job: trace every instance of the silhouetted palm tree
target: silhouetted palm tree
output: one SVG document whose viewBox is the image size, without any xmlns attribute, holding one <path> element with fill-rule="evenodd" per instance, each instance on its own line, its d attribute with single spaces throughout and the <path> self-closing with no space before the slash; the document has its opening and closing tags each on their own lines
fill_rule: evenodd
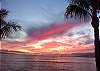
<svg viewBox="0 0 100 71">
<path fill-rule="evenodd" d="M 66 9 L 65 15 L 66 19 L 71 18 L 76 18 L 74 19 L 79 18 L 82 20 L 85 20 L 89 18 L 91 18 L 92 22 L 91 20 L 91 24 L 94 30 L 94 36 L 95 40 L 94 43 L 95 47 L 95 51 L 96 63 L 97 71 L 100 71 L 100 47 L 99 32 L 99 18 L 97 16 L 98 10 L 100 13 L 100 0 L 68 0 L 69 4 L 67 8 Z"/>
<path fill-rule="evenodd" d="M 5 9 L 0 9 L 0 31 L 1 35 L 0 36 L 0 40 L 4 39 L 10 35 L 11 33 L 21 30 L 21 26 L 20 26 L 14 22 L 10 21 L 8 22 L 3 19 L 8 15 L 8 11 Z"/>
</svg>

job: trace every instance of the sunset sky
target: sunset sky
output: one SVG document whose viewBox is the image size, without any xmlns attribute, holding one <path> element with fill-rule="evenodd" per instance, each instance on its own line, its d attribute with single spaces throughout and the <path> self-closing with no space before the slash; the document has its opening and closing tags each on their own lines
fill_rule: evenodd
<svg viewBox="0 0 100 71">
<path fill-rule="evenodd" d="M 18 51 L 25 52 L 33 54 L 67 54 L 71 53 L 94 52 L 93 39 L 93 31 L 92 27 L 90 23 L 92 21 L 84 22 L 80 22 L 77 20 L 72 20 L 72 19 L 66 22 L 65 18 L 64 17 L 64 13 L 66 9 L 67 5 L 67 3 L 63 0 L 0 0 L 1 2 L 1 7 L 6 9 L 9 10 L 9 14 L 6 19 L 7 20 L 11 20 L 16 22 L 23 27 L 23 30 L 10 35 L 6 40 L 1 42 L 1 47 L 0 49 L 3 49 L 11 51 Z"/>
</svg>

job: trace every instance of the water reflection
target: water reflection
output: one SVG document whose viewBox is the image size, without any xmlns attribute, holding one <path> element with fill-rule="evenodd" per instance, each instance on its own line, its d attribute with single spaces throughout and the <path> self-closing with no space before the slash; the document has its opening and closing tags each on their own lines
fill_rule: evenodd
<svg viewBox="0 0 100 71">
<path fill-rule="evenodd" d="M 95 71 L 95 63 L 94 58 L 88 58 L 72 57 L 59 57 L 61 56 L 57 57 L 41 56 L 30 56 L 26 55 L 28 56 L 24 55 L 14 55 L 8 54 L 10 55 L 6 54 L 2 54 L 1 57 L 2 57 L 0 66 L 0 68 L 1 66 L 0 71 Z"/>
</svg>

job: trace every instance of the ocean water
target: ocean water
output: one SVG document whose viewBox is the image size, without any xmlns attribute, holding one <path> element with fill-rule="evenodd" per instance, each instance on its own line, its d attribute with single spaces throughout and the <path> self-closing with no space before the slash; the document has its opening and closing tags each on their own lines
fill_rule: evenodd
<svg viewBox="0 0 100 71">
<path fill-rule="evenodd" d="M 32 56 L 16 55 L 11 55 L 7 54 L 5 55 L 6 54 L 2 55 L 0 61 L 1 59 L 0 64 L 0 71 L 96 71 L 95 63 L 95 59 L 93 58 L 76 57 L 63 57 L 59 56 L 55 57 L 49 56 Z"/>
</svg>

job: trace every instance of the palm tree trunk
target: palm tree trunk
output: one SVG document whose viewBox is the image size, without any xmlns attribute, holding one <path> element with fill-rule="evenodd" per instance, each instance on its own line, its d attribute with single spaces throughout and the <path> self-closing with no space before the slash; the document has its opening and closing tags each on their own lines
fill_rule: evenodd
<svg viewBox="0 0 100 71">
<path fill-rule="evenodd" d="M 95 51 L 96 63 L 97 71 L 100 71 L 100 47 L 99 34 L 99 29 L 98 28 L 94 28 L 94 33 L 95 39 L 94 43 L 95 47 Z"/>
<path fill-rule="evenodd" d="M 92 23 L 91 21 L 92 26 L 94 29 L 94 37 L 95 41 L 94 39 L 95 51 L 95 59 L 96 57 L 95 61 L 96 59 L 96 65 L 97 71 L 100 71 L 100 46 L 99 33 L 99 19 L 96 14 L 98 13 L 96 12 L 98 11 L 94 10 L 92 16 Z"/>
</svg>

